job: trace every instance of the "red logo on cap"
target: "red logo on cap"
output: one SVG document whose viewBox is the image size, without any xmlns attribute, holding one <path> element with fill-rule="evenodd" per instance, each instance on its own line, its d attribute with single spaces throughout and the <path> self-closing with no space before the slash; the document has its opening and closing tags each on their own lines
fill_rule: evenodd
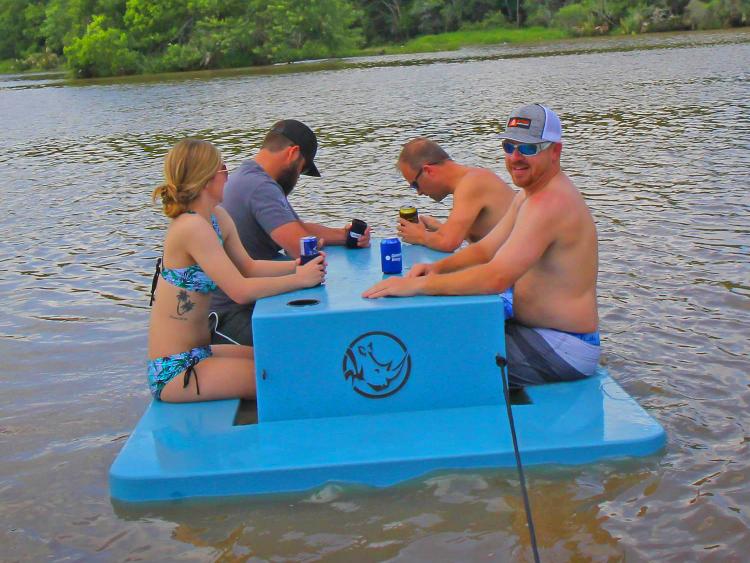
<svg viewBox="0 0 750 563">
<path fill-rule="evenodd" d="M 508 121 L 507 126 L 508 128 L 515 127 L 529 129 L 531 125 L 531 120 L 527 118 L 515 117 L 511 117 Z"/>
</svg>

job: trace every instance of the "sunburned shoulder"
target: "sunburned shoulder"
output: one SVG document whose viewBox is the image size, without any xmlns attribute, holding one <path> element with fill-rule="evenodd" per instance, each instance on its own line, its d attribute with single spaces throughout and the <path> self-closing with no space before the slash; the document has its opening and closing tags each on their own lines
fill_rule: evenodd
<svg viewBox="0 0 750 563">
<path fill-rule="evenodd" d="M 551 216 L 564 216 L 570 213 L 571 206 L 580 200 L 580 195 L 571 183 L 567 182 L 563 183 L 551 183 L 544 189 L 538 192 L 529 194 L 523 190 L 517 196 L 517 200 L 526 212 Z"/>
</svg>

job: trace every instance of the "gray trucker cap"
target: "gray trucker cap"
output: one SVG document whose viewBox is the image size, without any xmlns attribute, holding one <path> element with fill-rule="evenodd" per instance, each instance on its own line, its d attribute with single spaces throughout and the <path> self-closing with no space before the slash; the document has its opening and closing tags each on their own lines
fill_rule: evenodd
<svg viewBox="0 0 750 563">
<path fill-rule="evenodd" d="M 501 134 L 501 138 L 521 143 L 539 143 L 547 141 L 559 143 L 562 137 L 561 123 L 557 115 L 550 109 L 539 104 L 531 104 L 522 107 L 511 113 L 506 125 L 505 131 Z"/>
</svg>

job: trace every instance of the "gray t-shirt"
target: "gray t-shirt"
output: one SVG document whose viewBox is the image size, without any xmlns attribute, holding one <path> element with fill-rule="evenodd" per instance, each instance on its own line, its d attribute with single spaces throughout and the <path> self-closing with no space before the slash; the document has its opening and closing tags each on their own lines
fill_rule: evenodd
<svg viewBox="0 0 750 563">
<path fill-rule="evenodd" d="M 229 176 L 224 188 L 222 207 L 227 211 L 234 221 L 241 241 L 250 256 L 254 259 L 267 260 L 279 257 L 282 249 L 269 235 L 272 231 L 283 225 L 300 219 L 288 201 L 280 185 L 264 171 L 260 165 L 252 159 L 245 162 Z M 225 310 L 235 303 L 220 289 L 212 294 L 211 309 L 219 311 Z"/>
</svg>

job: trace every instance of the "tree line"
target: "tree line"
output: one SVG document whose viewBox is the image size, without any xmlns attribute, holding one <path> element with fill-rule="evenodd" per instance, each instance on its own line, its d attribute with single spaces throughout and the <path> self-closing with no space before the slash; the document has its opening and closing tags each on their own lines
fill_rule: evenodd
<svg viewBox="0 0 750 563">
<path fill-rule="evenodd" d="M 750 0 L 348 0 L 0 0 L 0 61 L 9 61 L 16 69 L 68 67 L 76 76 L 84 77 L 245 66 L 356 54 L 374 46 L 397 45 L 421 35 L 506 27 L 535 27 L 558 28 L 572 35 L 584 35 L 730 27 L 750 24 Z"/>
</svg>

